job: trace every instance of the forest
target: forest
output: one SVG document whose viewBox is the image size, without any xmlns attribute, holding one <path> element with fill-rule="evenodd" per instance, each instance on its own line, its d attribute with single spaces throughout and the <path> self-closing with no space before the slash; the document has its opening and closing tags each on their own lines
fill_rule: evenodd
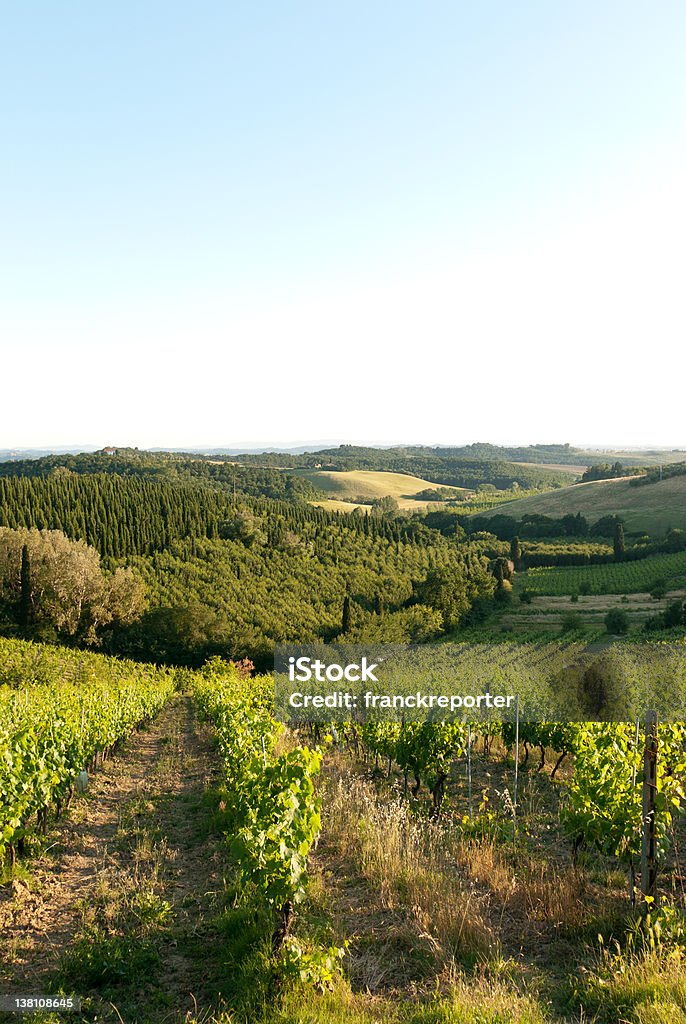
<svg viewBox="0 0 686 1024">
<path fill-rule="evenodd" d="M 411 517 L 379 511 L 345 516 L 297 500 L 251 495 L 224 482 L 199 476 L 191 480 L 151 474 L 145 461 L 141 472 L 75 472 L 63 466 L 46 466 L 47 475 L 8 475 L 0 478 L 1 590 L 3 629 L 10 634 L 95 643 L 114 653 L 174 663 L 199 664 L 209 655 L 251 659 L 266 668 L 274 643 L 289 639 L 330 639 L 338 634 L 404 641 L 433 639 L 466 619 L 478 601 L 492 598 L 496 582 L 489 568 L 490 545 L 477 539 L 463 545 Z M 89 591 L 67 612 L 69 587 L 60 586 L 59 579 L 87 556 L 106 608 L 96 614 L 94 599 Z M 126 580 L 130 590 L 125 614 L 116 596 Z M 59 550 L 60 557 L 48 557 L 47 551 Z"/>
</svg>

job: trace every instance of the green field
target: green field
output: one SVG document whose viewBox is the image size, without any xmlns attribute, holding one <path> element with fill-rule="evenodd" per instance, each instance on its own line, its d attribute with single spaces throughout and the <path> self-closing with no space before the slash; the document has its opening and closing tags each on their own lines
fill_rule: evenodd
<svg viewBox="0 0 686 1024">
<path fill-rule="evenodd" d="M 320 490 L 330 494 L 332 499 L 338 502 L 355 502 L 359 497 L 367 502 L 387 496 L 395 498 L 400 508 L 415 510 L 428 506 L 438 506 L 440 503 L 417 501 L 415 495 L 427 489 L 434 489 L 444 486 L 420 478 L 400 473 L 356 470 L 352 471 L 303 470 L 290 471 L 294 475 L 304 477 Z M 450 488 L 456 499 L 470 493 L 466 488 Z"/>
<path fill-rule="evenodd" d="M 672 586 L 681 586 L 686 579 L 686 551 L 672 554 L 663 554 L 632 562 L 599 564 L 590 566 L 548 567 L 533 568 L 518 576 L 518 590 L 525 589 L 547 595 L 568 595 L 578 593 L 583 584 L 588 585 L 591 594 L 618 594 L 647 593 L 658 579 L 663 579 Z"/>
<path fill-rule="evenodd" d="M 580 478 L 583 471 L 584 467 L 578 464 L 564 463 L 548 463 L 542 464 L 517 460 L 513 460 L 516 464 L 535 469 L 540 468 L 543 464 L 546 469 L 555 470 L 562 472 L 567 473 L 572 477 Z"/>
<path fill-rule="evenodd" d="M 611 513 L 621 516 L 629 532 L 645 532 L 653 536 L 662 535 L 670 528 L 686 528 L 686 476 L 678 476 L 647 485 L 632 486 L 629 479 L 598 481 L 574 485 L 501 505 L 497 512 L 520 519 L 525 515 L 538 514 L 558 518 L 568 514 L 581 513 L 591 522 Z"/>
</svg>

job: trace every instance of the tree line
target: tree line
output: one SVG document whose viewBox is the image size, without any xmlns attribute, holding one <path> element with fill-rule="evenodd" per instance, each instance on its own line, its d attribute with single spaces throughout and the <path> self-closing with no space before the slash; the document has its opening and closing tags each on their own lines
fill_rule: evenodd
<svg viewBox="0 0 686 1024">
<path fill-rule="evenodd" d="M 101 452 L 53 455 L 32 459 L 0 462 L 0 477 L 20 477 L 41 478 L 67 473 L 83 475 L 105 474 L 121 477 L 139 477 L 154 481 L 166 480 L 176 483 L 205 485 L 241 495 L 262 496 L 286 500 L 306 500 L 324 497 L 306 477 L 263 466 L 241 466 L 232 461 L 221 461 L 168 452 L 154 453 L 126 448 L 112 450 L 112 455 Z"/>
<path fill-rule="evenodd" d="M 247 454 L 235 456 L 236 461 L 243 465 L 257 465 L 279 467 L 283 469 L 321 469 L 337 471 L 356 470 L 387 471 L 410 474 L 437 484 L 475 489 L 481 485 L 490 484 L 501 490 L 511 489 L 514 484 L 523 489 L 545 489 L 570 485 L 570 473 L 541 465 L 529 466 L 504 459 L 499 455 L 481 458 L 463 454 L 464 449 L 457 449 L 455 454 L 449 449 L 423 447 L 382 449 L 342 445 L 337 448 L 302 454 L 279 453 Z"/>
</svg>

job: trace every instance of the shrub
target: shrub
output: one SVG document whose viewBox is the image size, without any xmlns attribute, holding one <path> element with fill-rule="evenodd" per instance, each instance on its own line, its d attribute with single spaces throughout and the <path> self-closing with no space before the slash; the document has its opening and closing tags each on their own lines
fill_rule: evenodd
<svg viewBox="0 0 686 1024">
<path fill-rule="evenodd" d="M 675 600 L 668 605 L 664 613 L 664 622 L 666 628 L 672 628 L 684 624 L 685 616 L 685 607 L 680 600 Z"/>
<path fill-rule="evenodd" d="M 629 632 L 629 619 L 627 613 L 621 609 L 618 608 L 609 610 L 604 619 L 606 630 L 609 634 L 623 635 Z"/>
<path fill-rule="evenodd" d="M 562 633 L 573 632 L 583 629 L 583 621 L 578 612 L 572 611 L 566 613 L 562 616 L 560 628 Z"/>
</svg>

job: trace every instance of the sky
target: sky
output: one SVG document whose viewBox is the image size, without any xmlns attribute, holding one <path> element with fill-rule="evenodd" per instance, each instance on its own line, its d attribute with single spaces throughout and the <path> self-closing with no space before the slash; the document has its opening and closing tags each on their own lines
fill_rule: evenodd
<svg viewBox="0 0 686 1024">
<path fill-rule="evenodd" d="M 680 1 L 545 0 L 304 2 L 124 0 L 113 4 L 0 1 L 0 447 L 127 444 L 143 447 L 285 446 L 316 440 L 382 443 L 551 443 L 686 446 L 684 399 L 686 192 L 686 6 Z"/>
</svg>

